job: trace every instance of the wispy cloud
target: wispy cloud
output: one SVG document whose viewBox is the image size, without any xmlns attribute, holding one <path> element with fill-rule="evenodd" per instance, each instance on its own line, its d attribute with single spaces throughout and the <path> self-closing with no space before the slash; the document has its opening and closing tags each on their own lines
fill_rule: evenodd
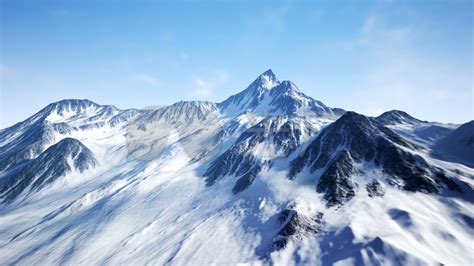
<svg viewBox="0 0 474 266">
<path fill-rule="evenodd" d="M 225 84 L 229 80 L 229 75 L 227 71 L 223 69 L 218 69 L 211 71 L 212 72 L 204 77 L 195 75 L 193 77 L 193 87 L 191 95 L 193 97 L 208 97 L 212 95 L 217 87 Z"/>
<path fill-rule="evenodd" d="M 404 25 L 400 25 L 392 27 L 387 26 L 382 18 L 374 14 L 370 14 L 364 21 L 361 26 L 355 37 L 345 40 L 340 43 L 345 50 L 369 49 L 373 52 L 399 51 L 398 49 L 405 45 L 410 44 L 410 42 L 416 35 L 418 29 L 412 26 Z"/>
<path fill-rule="evenodd" d="M 214 89 L 214 85 L 212 82 L 205 80 L 200 77 L 195 77 L 194 80 L 194 91 L 193 95 L 196 96 L 208 96 L 212 93 Z"/>
<path fill-rule="evenodd" d="M 9 80 L 13 79 L 17 77 L 17 70 L 11 67 L 4 64 L 0 64 L 0 79 L 3 80 Z"/>
<path fill-rule="evenodd" d="M 144 83 L 150 86 L 156 86 L 160 84 L 160 83 L 159 79 L 152 75 L 144 73 L 138 73 L 133 75 L 133 80 L 140 81 L 138 82 Z"/>
<path fill-rule="evenodd" d="M 415 115 L 430 113 L 434 119 L 446 120 L 451 116 L 453 111 L 467 116 L 470 111 L 469 109 L 472 104 L 472 84 L 466 79 L 464 74 L 466 70 L 460 69 L 455 65 L 438 58 L 429 56 L 423 51 L 423 44 L 416 37 L 427 33 L 415 25 L 404 25 L 388 26 L 381 17 L 372 14 L 367 17 L 354 38 L 346 41 L 343 47 L 346 51 L 360 54 L 364 58 L 361 67 L 365 69 L 365 75 L 361 76 L 351 98 L 359 100 L 347 103 L 353 108 L 370 115 L 377 115 L 384 111 L 391 109 L 400 109 L 410 112 Z M 446 108 L 456 102 L 456 110 Z M 366 102 L 362 105 L 358 102 L 362 99 Z"/>
<path fill-rule="evenodd" d="M 263 34 L 265 34 L 267 38 L 271 35 L 275 34 L 278 35 L 282 34 L 287 28 L 287 22 L 289 13 L 293 5 L 293 3 L 289 1 L 280 3 L 264 9 L 256 16 L 246 19 L 246 23 L 247 25 L 245 34 L 242 38 L 245 43 L 248 39 L 252 39 Z"/>
</svg>

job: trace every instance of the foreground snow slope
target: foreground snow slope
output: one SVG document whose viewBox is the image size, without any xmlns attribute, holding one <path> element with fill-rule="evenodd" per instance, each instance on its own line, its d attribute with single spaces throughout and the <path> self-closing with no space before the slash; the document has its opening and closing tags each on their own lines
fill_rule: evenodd
<svg viewBox="0 0 474 266">
<path fill-rule="evenodd" d="M 270 70 L 260 76 L 245 90 L 220 103 L 200 102 L 181 102 L 155 110 L 120 110 L 112 106 L 102 106 L 86 100 L 67 100 L 52 104 L 30 118 L 0 132 L 0 263 L 5 264 L 145 264 L 197 265 L 220 264 L 229 265 L 241 263 L 290 265 L 294 264 L 397 265 L 472 264 L 474 228 L 474 170 L 464 164 L 441 160 L 436 149 L 437 141 L 448 135 L 456 126 L 418 120 L 400 111 L 389 112 L 377 118 L 371 118 L 327 106 L 303 94 L 289 81 L 278 81 Z M 474 134 L 468 130 L 463 137 Z"/>
</svg>

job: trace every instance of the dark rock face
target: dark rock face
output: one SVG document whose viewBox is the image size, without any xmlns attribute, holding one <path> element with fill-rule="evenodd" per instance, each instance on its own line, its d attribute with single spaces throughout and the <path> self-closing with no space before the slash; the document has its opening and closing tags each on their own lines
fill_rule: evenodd
<svg viewBox="0 0 474 266">
<path fill-rule="evenodd" d="M 310 124 L 301 121 L 297 118 L 291 117 L 278 116 L 276 117 L 268 117 L 249 129 L 242 133 L 233 145 L 226 151 L 211 163 L 204 175 L 208 186 L 213 185 L 219 178 L 230 175 L 234 175 L 238 178 L 233 189 L 233 193 L 240 193 L 251 185 L 262 169 L 264 162 L 254 156 L 253 153 L 258 144 L 265 142 L 272 142 L 283 156 L 286 156 L 293 152 L 301 143 L 301 138 L 303 133 L 310 134 L 313 132 Z"/>
<path fill-rule="evenodd" d="M 0 156 L 0 171 L 5 171 L 27 160 L 31 159 L 39 154 L 43 151 L 44 146 L 50 143 L 54 140 L 52 129 L 50 124 L 44 121 L 39 121 L 29 125 L 18 124 L 10 128 L 0 131 L 0 140 L 11 140 L 1 147 Z M 17 134 L 18 132 L 22 132 L 22 134 Z"/>
<path fill-rule="evenodd" d="M 378 181 L 374 179 L 370 183 L 366 184 L 366 190 L 370 198 L 371 197 L 380 197 L 384 196 L 385 192 L 382 187 Z"/>
<path fill-rule="evenodd" d="M 243 191 L 244 190 L 250 186 L 254 181 L 257 176 L 260 172 L 261 170 L 261 166 L 257 165 L 253 167 L 250 170 L 237 180 L 232 190 L 233 193 L 236 194 Z"/>
<path fill-rule="evenodd" d="M 390 178 L 389 181 L 393 184 L 407 191 L 414 192 L 436 193 L 440 191 L 441 187 L 439 183 L 435 181 L 437 176 L 431 171 L 430 167 L 425 160 L 421 157 L 408 152 L 388 143 L 384 143 L 379 146 L 379 154 L 381 155 L 376 158 L 375 163 L 383 168 L 383 172 Z"/>
<path fill-rule="evenodd" d="M 21 168 L 9 173 L 0 180 L 0 202 L 9 202 L 13 200 L 26 189 L 30 186 L 30 191 L 37 191 L 68 173 L 74 168 L 80 172 L 82 172 L 97 165 L 98 163 L 91 151 L 78 140 L 70 138 L 66 138 L 47 149 L 36 158 L 29 161 L 22 165 Z M 68 159 L 71 158 L 73 165 L 69 165 Z"/>
<path fill-rule="evenodd" d="M 263 141 L 263 135 L 254 135 L 245 131 L 239 138 L 234 145 L 233 145 L 225 152 L 212 162 L 210 166 L 204 174 L 206 178 L 206 183 L 209 187 L 216 182 L 218 178 L 225 176 L 234 174 L 237 176 L 243 176 L 251 171 L 252 167 L 260 165 L 255 157 L 250 152 L 252 147 Z M 252 183 L 254 178 L 252 175 L 248 175 L 245 179 L 247 181 L 240 181 L 239 189 L 233 188 L 237 191 L 241 191 L 247 187 L 248 185 L 243 186 L 244 183 Z"/>
<path fill-rule="evenodd" d="M 333 159 L 329 163 L 326 170 L 322 175 L 317 185 L 317 192 L 323 193 L 328 206 L 331 206 L 344 203 L 354 197 L 356 184 L 355 184 L 350 176 L 358 171 L 354 166 L 353 161 L 349 152 L 346 150 L 340 153 Z"/>
<path fill-rule="evenodd" d="M 305 166 L 309 165 L 312 171 L 325 167 L 340 147 L 344 147 L 348 151 L 355 162 L 369 161 L 375 159 L 379 142 L 388 142 L 412 149 L 417 149 L 417 146 L 406 141 L 389 129 L 369 118 L 352 112 L 347 112 L 341 118 L 321 131 L 319 135 L 308 147 L 304 154 L 293 161 L 292 166 L 290 170 L 289 177 L 294 178 Z"/>
<path fill-rule="evenodd" d="M 438 175 L 438 170 L 430 166 L 423 158 L 408 151 L 421 149 L 420 147 L 403 139 L 398 135 L 375 120 L 352 112 L 346 112 L 342 117 L 321 131 L 319 135 L 308 147 L 304 154 L 293 161 L 288 175 L 291 180 L 305 167 L 309 167 L 311 173 L 319 169 L 324 169 L 317 185 L 317 191 L 324 193 L 328 206 L 344 203 L 355 195 L 356 184 L 352 181 L 351 176 L 362 172 L 357 165 L 373 162 L 375 166 L 380 168 L 390 183 L 408 191 L 415 192 L 436 193 L 440 191 L 443 182 Z"/>
<path fill-rule="evenodd" d="M 313 218 L 303 215 L 292 209 L 284 209 L 280 214 L 278 219 L 278 223 L 282 226 L 277 235 L 274 239 L 272 245 L 271 251 L 277 251 L 285 248 L 289 241 L 293 240 L 299 240 L 305 237 L 316 234 L 321 231 L 323 213 L 319 213 Z"/>
</svg>

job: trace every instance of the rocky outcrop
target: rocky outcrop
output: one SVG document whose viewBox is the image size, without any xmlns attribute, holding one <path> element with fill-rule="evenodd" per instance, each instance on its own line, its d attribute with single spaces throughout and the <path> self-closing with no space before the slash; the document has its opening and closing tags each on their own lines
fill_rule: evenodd
<svg viewBox="0 0 474 266">
<path fill-rule="evenodd" d="M 294 179 L 303 168 L 308 167 L 311 173 L 321 169 L 322 173 L 317 184 L 317 191 L 325 194 L 328 206 L 341 204 L 351 199 L 355 194 L 355 188 L 357 184 L 351 179 L 354 175 L 362 173 L 363 166 L 371 163 L 383 173 L 382 182 L 387 182 L 404 190 L 412 192 L 437 193 L 441 190 L 446 180 L 442 172 L 438 169 L 429 165 L 423 158 L 414 152 L 422 148 L 409 142 L 375 120 L 353 112 L 347 112 L 339 119 L 321 131 L 317 138 L 310 144 L 304 153 L 293 161 L 288 175 L 290 179 Z"/>
<path fill-rule="evenodd" d="M 254 126 L 243 132 L 232 146 L 216 159 L 212 161 L 209 167 L 204 174 L 208 186 L 212 185 L 220 178 L 227 176 L 234 176 L 238 178 L 232 191 L 235 193 L 241 192 L 251 185 L 264 166 L 265 162 L 269 162 L 276 157 L 286 157 L 298 148 L 301 144 L 302 138 L 315 132 L 311 125 L 302 119 L 297 117 L 278 116 L 265 118 Z M 272 146 L 272 149 L 264 149 L 271 154 L 270 158 L 266 158 L 258 152 L 259 146 L 266 145 Z"/>
<path fill-rule="evenodd" d="M 274 239 L 272 243 L 272 247 L 271 251 L 277 251 L 285 248 L 289 241 L 297 241 L 302 239 L 306 237 L 314 235 L 321 231 L 322 223 L 323 213 L 318 213 L 313 217 L 309 217 L 293 209 L 284 209 L 279 215 L 278 219 L 278 223 L 281 227 L 277 235 Z"/>
</svg>

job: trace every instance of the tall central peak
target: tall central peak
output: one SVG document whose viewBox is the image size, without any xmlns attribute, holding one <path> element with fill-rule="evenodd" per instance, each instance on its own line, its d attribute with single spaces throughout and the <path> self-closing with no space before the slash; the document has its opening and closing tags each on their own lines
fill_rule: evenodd
<svg viewBox="0 0 474 266">
<path fill-rule="evenodd" d="M 321 116 L 340 116 L 345 111 L 341 109 L 333 109 L 326 106 L 322 103 L 311 98 L 298 90 L 295 84 L 290 81 L 279 81 L 271 69 L 269 69 L 260 75 L 244 90 L 236 94 L 231 96 L 224 101 L 217 104 L 217 107 L 226 114 L 230 116 L 237 116 L 243 113 L 250 111 L 258 115 L 287 115 L 307 113 L 309 111 L 313 112 Z"/>
<path fill-rule="evenodd" d="M 279 82 L 276 76 L 271 69 L 268 69 L 268 70 L 261 74 L 251 85 L 258 85 L 255 87 L 259 87 L 267 89 L 273 88 L 275 86 L 279 84 Z"/>
</svg>

